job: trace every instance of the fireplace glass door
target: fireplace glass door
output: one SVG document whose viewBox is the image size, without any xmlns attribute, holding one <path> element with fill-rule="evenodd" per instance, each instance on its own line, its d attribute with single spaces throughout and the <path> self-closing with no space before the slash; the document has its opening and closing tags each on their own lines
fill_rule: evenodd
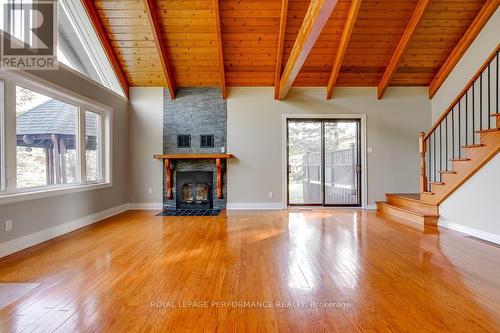
<svg viewBox="0 0 500 333">
<path fill-rule="evenodd" d="M 287 191 L 289 205 L 354 206 L 361 206 L 361 196 L 360 121 L 348 119 L 331 120 L 289 119 L 287 123 L 287 134 L 288 184 Z"/>
</svg>

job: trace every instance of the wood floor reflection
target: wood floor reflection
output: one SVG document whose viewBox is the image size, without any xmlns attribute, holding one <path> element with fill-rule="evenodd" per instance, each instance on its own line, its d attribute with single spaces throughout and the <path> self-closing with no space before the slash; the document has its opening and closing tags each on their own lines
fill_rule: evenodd
<svg viewBox="0 0 500 333">
<path fill-rule="evenodd" d="M 323 210 L 319 211 L 300 211 L 232 212 L 216 217 L 160 217 L 151 212 L 128 212 L 0 260 L 0 283 L 38 283 L 42 284 L 25 296 L 0 311 L 0 332 L 136 332 L 276 332 L 500 332 L 500 248 L 482 243 L 446 229 L 428 229 L 422 231 L 370 212 L 354 210 Z"/>
</svg>

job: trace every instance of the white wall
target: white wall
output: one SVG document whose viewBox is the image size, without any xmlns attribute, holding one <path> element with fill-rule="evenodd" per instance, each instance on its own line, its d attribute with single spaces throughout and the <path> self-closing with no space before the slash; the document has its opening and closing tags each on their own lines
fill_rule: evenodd
<svg viewBox="0 0 500 333">
<path fill-rule="evenodd" d="M 498 243 L 500 243 L 500 220 L 498 216 L 498 208 L 500 197 L 500 153 L 481 169 L 458 190 L 440 205 L 440 225 L 447 226 L 472 235 Z"/>
<path fill-rule="evenodd" d="M 153 154 L 161 154 L 163 151 L 163 88 L 159 87 L 151 88 L 134 88 L 130 88 L 129 123 L 129 202 L 133 204 L 139 203 L 145 208 L 144 204 L 151 204 L 161 209 L 163 184 L 162 183 L 162 162 L 158 160 L 153 159 Z M 152 193 L 148 192 L 150 188 Z"/>
<path fill-rule="evenodd" d="M 500 195 L 500 159 L 498 155 L 470 179 L 451 196 L 440 205 L 440 225 L 446 226 L 493 241 L 500 243 L 500 225 L 496 209 Z M 452 102 L 500 42 L 500 9 L 498 9 L 486 25 L 431 101 L 432 115 L 434 120 L 438 118 Z"/>
<path fill-rule="evenodd" d="M 418 141 L 418 132 L 428 130 L 430 123 L 430 105 L 426 88 L 390 88 L 383 100 L 377 100 L 375 88 L 337 88 L 332 100 L 326 100 L 324 88 L 293 88 L 285 101 L 277 101 L 273 99 L 273 87 L 265 88 L 231 88 L 228 100 L 228 130 L 227 148 L 229 153 L 234 153 L 237 159 L 228 161 L 228 207 L 246 207 L 279 208 L 283 203 L 282 122 L 282 114 L 321 114 L 325 115 L 346 114 L 367 114 L 367 147 L 373 148 L 373 153 L 367 155 L 368 175 L 368 203 L 373 204 L 375 200 L 383 200 L 386 192 L 418 192 L 419 168 Z M 273 197 L 269 198 L 268 193 L 273 191 Z"/>
<path fill-rule="evenodd" d="M 500 7 L 492 16 L 488 22 L 454 69 L 434 96 L 431 101 L 432 117 L 433 123 L 450 105 L 493 51 L 500 41 Z"/>
</svg>

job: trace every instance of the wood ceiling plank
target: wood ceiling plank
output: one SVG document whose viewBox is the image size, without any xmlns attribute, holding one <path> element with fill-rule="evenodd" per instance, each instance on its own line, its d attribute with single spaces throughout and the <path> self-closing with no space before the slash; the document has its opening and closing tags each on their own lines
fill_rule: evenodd
<svg viewBox="0 0 500 333">
<path fill-rule="evenodd" d="M 168 57 L 166 47 L 164 43 L 160 26 L 158 18 L 156 14 L 156 8 L 154 0 L 144 0 L 144 4 L 146 8 L 148 19 L 152 29 L 154 41 L 157 49 L 164 75 L 170 95 L 171 99 L 175 99 L 176 94 L 175 92 L 176 88 L 172 78 L 170 66 L 168 62 Z"/>
<path fill-rule="evenodd" d="M 419 0 L 416 7 L 404 32 L 394 52 L 378 85 L 377 90 L 378 99 L 382 98 L 394 75 L 405 52 L 408 47 L 414 33 L 418 25 L 422 19 L 425 12 L 432 0 Z"/>
<path fill-rule="evenodd" d="M 285 31 L 287 22 L 288 4 L 288 0 L 282 0 L 280 21 L 277 52 L 275 69 L 274 86 L 274 98 L 279 100 L 279 90 L 282 67 L 283 52 L 285 37 Z"/>
<path fill-rule="evenodd" d="M 127 97 L 129 93 L 129 83 L 120 64 L 114 49 L 102 23 L 102 22 L 98 15 L 97 10 L 94 5 L 93 0 L 82 0 L 82 4 L 91 23 L 98 37 L 118 80 L 123 91 Z"/>
<path fill-rule="evenodd" d="M 337 4 L 337 0 L 312 0 L 305 15 L 302 26 L 297 36 L 295 43 L 282 76 L 280 80 L 279 99 L 284 99 L 292 85 L 300 70 L 321 32 L 327 22 L 330 15 Z"/>
<path fill-rule="evenodd" d="M 327 99 L 331 99 L 333 94 L 333 90 L 337 80 L 347 49 L 349 42 L 356 20 L 361 4 L 361 0 L 352 0 L 352 4 L 347 17 L 339 44 L 337 48 L 335 59 L 332 68 L 328 82 L 327 87 Z"/>
<path fill-rule="evenodd" d="M 225 75 L 224 64 L 223 45 L 222 38 L 221 23 L 219 7 L 219 0 L 213 0 L 213 7 L 215 19 L 216 29 L 217 52 L 218 54 L 219 64 L 220 86 L 222 94 L 223 99 L 227 99 L 227 93 Z"/>
<path fill-rule="evenodd" d="M 432 98 L 439 89 L 459 61 L 482 29 L 489 19 L 498 8 L 500 4 L 500 0 L 486 0 L 486 1 L 477 15 L 467 30 L 451 52 L 437 73 L 432 80 L 429 86 L 429 98 Z"/>
</svg>

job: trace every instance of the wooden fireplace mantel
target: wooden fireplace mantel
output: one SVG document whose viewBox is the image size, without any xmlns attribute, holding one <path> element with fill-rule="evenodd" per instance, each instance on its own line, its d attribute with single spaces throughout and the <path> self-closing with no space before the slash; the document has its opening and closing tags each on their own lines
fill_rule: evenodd
<svg viewBox="0 0 500 333">
<path fill-rule="evenodd" d="M 153 157 L 156 159 L 163 160 L 165 169 L 166 177 L 166 187 L 168 200 L 173 198 L 172 187 L 172 168 L 171 161 L 178 159 L 215 159 L 216 163 L 217 177 L 217 198 L 220 199 L 222 198 L 223 179 L 222 174 L 223 173 L 221 159 L 227 159 L 234 158 L 234 155 L 230 154 L 158 154 Z"/>
</svg>

